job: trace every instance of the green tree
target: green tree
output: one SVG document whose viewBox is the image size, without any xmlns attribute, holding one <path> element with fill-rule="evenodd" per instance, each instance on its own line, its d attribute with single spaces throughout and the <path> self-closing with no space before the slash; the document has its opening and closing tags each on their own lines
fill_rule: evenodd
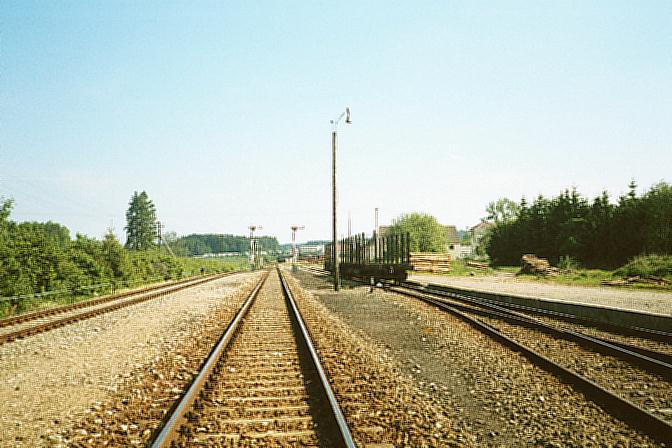
<svg viewBox="0 0 672 448">
<path fill-rule="evenodd" d="M 487 247 L 488 254 L 495 264 L 516 264 L 523 253 L 534 253 L 556 263 L 562 258 L 568 257 L 591 267 L 614 268 L 641 254 L 653 254 L 664 255 L 672 253 L 672 186 L 662 181 L 655 185 L 641 197 L 637 197 L 636 184 L 633 180 L 628 186 L 628 192 L 620 197 L 617 204 L 612 204 L 606 191 L 591 202 L 579 195 L 575 189 L 567 190 L 551 200 L 540 196 L 528 207 L 526 203 L 521 208 L 516 219 L 496 225 Z"/>
<path fill-rule="evenodd" d="M 652 187 L 641 199 L 640 204 L 644 218 L 642 227 L 644 252 L 650 254 L 672 254 L 672 186 L 663 182 L 660 182 Z"/>
<path fill-rule="evenodd" d="M 105 263 L 109 271 L 110 275 L 113 279 L 120 279 L 125 280 L 131 277 L 132 271 L 132 265 L 128 253 L 119 242 L 111 229 L 108 229 L 108 231 L 105 235 L 102 244 L 102 252 Z"/>
<path fill-rule="evenodd" d="M 446 233 L 444 227 L 442 227 L 434 216 L 424 213 L 413 212 L 409 214 L 404 214 L 394 220 L 392 225 L 389 230 L 389 235 L 409 235 L 410 247 L 410 251 L 415 252 L 444 252 L 446 249 Z"/>
<path fill-rule="evenodd" d="M 155 247 L 156 227 L 156 212 L 155 207 L 145 191 L 139 192 L 135 191 L 129 203 L 129 207 L 126 213 L 127 225 L 125 228 L 127 234 L 127 238 L 125 248 L 133 250 L 147 250 Z"/>
<path fill-rule="evenodd" d="M 496 201 L 490 202 L 486 208 L 487 215 L 486 220 L 495 222 L 495 224 L 506 223 L 510 222 L 516 219 L 520 211 L 520 206 L 515 202 L 507 198 L 501 198 Z"/>
</svg>

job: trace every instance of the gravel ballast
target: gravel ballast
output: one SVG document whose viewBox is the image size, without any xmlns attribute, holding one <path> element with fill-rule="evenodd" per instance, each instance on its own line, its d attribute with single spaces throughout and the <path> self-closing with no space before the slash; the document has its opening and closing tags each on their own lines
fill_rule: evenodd
<svg viewBox="0 0 672 448">
<path fill-rule="evenodd" d="M 352 335 L 348 327 L 316 301 L 296 288 L 296 284 L 289 278 L 295 296 L 307 325 L 310 329 L 323 362 L 359 445 L 365 448 L 389 448 L 395 446 L 429 447 L 434 446 L 472 446 L 473 437 L 463 428 L 453 423 L 451 418 L 427 392 L 418 388 L 411 379 L 399 375 L 386 360 L 386 354 L 380 352 L 357 335 Z M 175 347 L 172 357 L 165 357 L 153 363 L 145 374 L 132 375 L 120 388 L 117 394 L 105 402 L 96 404 L 77 426 L 60 436 L 75 446 L 138 446 L 146 442 L 159 417 L 180 394 L 188 379 L 196 372 L 199 364 L 221 333 L 210 328 L 211 320 L 227 321 L 214 315 L 208 318 L 200 331 L 194 333 L 191 339 Z M 202 440 L 208 427 L 195 428 L 200 442 L 209 446 L 221 446 L 216 437 Z M 257 445 L 249 441 L 241 445 L 265 446 L 262 441 Z"/>
<path fill-rule="evenodd" d="M 609 415 L 571 388 L 529 362 L 522 356 L 500 345 L 461 321 L 413 299 L 379 290 L 369 293 L 367 287 L 346 287 L 337 296 L 329 283 L 311 274 L 301 272 L 296 274 L 304 287 L 311 291 L 318 300 L 350 326 L 356 329 L 398 365 L 403 374 L 409 376 L 429 393 L 443 402 L 444 410 L 449 410 L 476 436 L 475 445 L 499 447 L 519 446 L 622 447 L 659 445 Z"/>
<path fill-rule="evenodd" d="M 147 371 L 152 362 L 164 357 L 198 330 L 206 317 L 218 309 L 229 308 L 233 310 L 239 301 L 240 291 L 248 289 L 259 275 L 246 273 L 232 276 L 163 297 L 0 346 L 0 423 L 4 429 L 0 433 L 0 446 L 32 447 L 66 445 L 61 433 L 74 430 L 78 421 L 91 412 L 92 406 L 97 406 L 113 395 L 135 374 Z"/>
<path fill-rule="evenodd" d="M 382 351 L 329 310 L 311 292 L 304 290 L 294 277 L 287 275 L 287 280 L 326 372 L 354 439 L 358 446 L 367 448 L 416 447 L 440 447 L 475 446 L 476 437 L 458 417 L 454 407 L 445 407 L 435 396 L 433 391 L 419 386 L 412 377 L 402 373 L 386 352 Z"/>
<path fill-rule="evenodd" d="M 431 283 L 494 293 L 516 295 L 520 296 L 571 302 L 596 306 L 672 316 L 672 292 L 628 289 L 617 289 L 613 287 L 602 287 L 574 286 L 551 284 L 521 279 L 511 276 L 491 276 L 457 277 L 434 275 L 417 274 L 409 276 L 409 280 L 424 283 Z"/>
</svg>

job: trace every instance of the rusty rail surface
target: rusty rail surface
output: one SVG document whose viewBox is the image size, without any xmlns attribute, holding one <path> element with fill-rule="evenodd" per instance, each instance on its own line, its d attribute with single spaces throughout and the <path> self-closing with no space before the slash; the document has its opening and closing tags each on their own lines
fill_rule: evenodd
<svg viewBox="0 0 672 448">
<path fill-rule="evenodd" d="M 294 330 L 280 331 L 268 326 L 278 318 L 261 303 L 255 305 L 260 292 L 272 272 L 268 271 L 241 306 L 238 312 L 203 363 L 201 368 L 179 400 L 175 402 L 147 443 L 149 447 L 189 446 L 194 443 L 206 443 L 200 439 L 211 436 L 219 440 L 212 441 L 219 446 L 233 444 L 241 438 L 249 438 L 255 446 L 264 446 L 267 437 L 272 439 L 273 446 L 295 446 L 302 438 L 312 440 L 311 447 L 316 443 L 339 447 L 351 447 L 355 446 L 313 347 L 302 319 L 287 285 L 278 271 L 285 306 L 283 313 L 288 313 Z M 221 390 L 234 395 L 242 393 L 244 402 L 252 402 L 256 400 L 288 400 L 296 398 L 288 395 L 296 388 L 307 394 L 316 393 L 315 385 L 319 382 L 325 397 L 312 397 L 312 404 L 287 406 L 282 404 L 254 408 L 254 412 L 260 413 L 272 411 L 272 415 L 266 418 L 252 417 L 235 419 L 219 406 L 211 407 L 212 395 Z M 301 344 L 311 348 L 311 364 L 307 368 L 305 356 L 299 355 L 301 361 L 284 361 L 276 372 L 257 373 L 231 383 L 220 383 L 221 374 L 242 375 L 239 364 L 231 365 L 231 358 L 236 358 L 254 372 L 261 359 L 274 359 L 276 355 L 286 355 L 290 352 L 301 351 Z M 298 430 L 268 431 L 260 433 L 253 427 L 263 422 L 287 426 L 292 421 L 303 422 Z M 201 425 L 227 428 L 211 435 L 206 432 L 195 432 L 189 427 L 197 424 L 201 415 L 206 415 L 210 408 L 211 413 Z M 306 408 L 305 414 L 284 416 L 283 409 L 291 409 L 296 413 L 298 408 Z M 279 383 L 286 383 L 299 380 L 304 386 L 270 386 Z M 317 436 L 313 433 L 310 421 L 319 421 Z M 266 320 L 258 322 L 254 321 L 255 312 L 262 316 L 266 313 Z M 255 388 L 259 388 L 269 395 L 256 396 Z M 296 346 L 280 341 L 289 337 L 293 339 Z M 267 381 L 258 379 L 266 375 L 277 379 Z M 270 297 L 267 291 L 260 300 L 268 302 Z M 278 346 L 283 346 L 282 354 L 274 351 Z M 295 369 L 292 374 L 285 373 L 284 369 Z M 253 384 L 249 386 L 240 385 L 240 381 Z M 248 345 L 243 343 L 248 334 Z M 254 426 L 245 430 L 246 425 Z M 279 307 L 276 299 L 276 312 Z M 256 338 L 255 343 L 249 341 Z"/>
<path fill-rule="evenodd" d="M 640 431 L 663 443 L 672 443 L 672 424 L 660 418 L 630 401 L 604 388 L 595 382 L 561 365 L 483 322 L 466 314 L 470 313 L 503 320 L 509 323 L 539 330 L 554 337 L 571 341 L 600 353 L 617 357 L 638 366 L 667 380 L 672 382 L 672 363 L 668 354 L 646 349 L 629 344 L 619 343 L 574 331 L 557 328 L 534 318 L 491 303 L 487 303 L 473 297 L 427 289 L 416 283 L 403 283 L 399 286 L 385 285 L 388 290 L 418 299 L 453 315 L 466 322 L 473 327 L 523 355 L 532 362 L 570 385 L 610 413 Z M 328 276 L 328 272 L 308 267 L 307 271 L 320 276 Z M 360 283 L 367 284 L 365 280 L 361 278 Z"/>
</svg>

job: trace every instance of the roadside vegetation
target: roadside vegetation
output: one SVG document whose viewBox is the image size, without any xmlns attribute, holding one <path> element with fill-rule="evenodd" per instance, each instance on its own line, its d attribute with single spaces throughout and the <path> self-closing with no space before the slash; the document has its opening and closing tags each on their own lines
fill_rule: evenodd
<svg viewBox="0 0 672 448">
<path fill-rule="evenodd" d="M 505 274 L 517 274 L 518 278 L 541 282 L 589 286 L 606 285 L 668 290 L 672 290 L 672 185 L 660 182 L 641 195 L 637 195 L 637 186 L 634 181 L 629 184 L 629 191 L 613 203 L 606 192 L 592 200 L 581 196 L 575 189 L 569 189 L 552 198 L 538 197 L 530 204 L 523 198 L 519 204 L 504 197 L 486 206 L 487 220 L 495 225 L 479 242 L 472 254 L 479 262 L 456 260 L 451 261 L 451 276 L 471 276 Z M 553 275 L 519 275 L 522 256 L 526 254 L 532 254 L 549 261 L 554 268 Z"/>
<path fill-rule="evenodd" d="M 434 216 L 424 213 L 413 212 L 408 214 L 403 214 L 394 220 L 391 227 L 389 228 L 388 235 L 409 235 L 410 252 L 445 252 L 446 240 L 445 231 Z"/>
<path fill-rule="evenodd" d="M 540 196 L 529 205 L 523 198 L 513 217 L 496 223 L 487 243 L 487 253 L 494 265 L 514 265 L 519 263 L 523 254 L 533 254 L 547 259 L 556 267 L 564 257 L 583 267 L 613 270 L 642 255 L 672 255 L 672 186 L 664 182 L 656 184 L 642 196 L 637 196 L 635 183 L 631 182 L 628 193 L 620 197 L 614 205 L 606 192 L 591 201 L 579 195 L 576 189 L 566 190 L 557 197 L 549 199 Z"/>
<path fill-rule="evenodd" d="M 577 286 L 601 286 L 604 282 L 608 282 L 619 278 L 639 276 L 643 278 L 656 277 L 672 283 L 672 257 L 648 256 L 641 256 L 626 265 L 615 270 L 609 270 L 593 268 L 592 269 L 576 267 L 572 269 L 565 269 L 558 275 L 546 277 L 528 274 L 519 274 L 520 266 L 489 266 L 485 269 L 478 269 L 468 265 L 466 260 L 452 260 L 451 265 L 451 272 L 446 274 L 435 274 L 423 273 L 423 275 L 438 275 L 458 277 L 501 276 L 515 277 L 516 279 L 533 282 Z M 668 291 L 672 290 L 672 286 L 641 283 L 632 283 L 626 288 L 638 288 L 650 290 Z"/>
<path fill-rule="evenodd" d="M 197 275 L 248 269 L 246 258 L 237 257 L 200 259 L 184 257 L 174 257 L 157 246 L 154 233 L 147 229 L 156 228 L 152 222 L 145 222 L 156 218 L 142 207 L 154 208 L 144 192 L 139 195 L 136 191 L 129 205 L 127 232 L 131 233 L 125 248 L 110 230 L 101 241 L 78 233 L 73 239 L 67 227 L 53 222 L 15 222 L 10 219 L 12 200 L 0 200 L 0 316 L 22 312 L 32 309 L 81 300 L 88 297 L 152 283 Z"/>
<path fill-rule="evenodd" d="M 558 275 L 540 278 L 532 275 L 519 276 L 538 281 L 578 285 L 614 284 L 614 279 L 637 280 L 624 286 L 670 290 L 672 279 L 672 186 L 664 182 L 657 183 L 641 196 L 637 195 L 635 181 L 629 184 L 629 192 L 619 197 L 617 203 L 612 203 L 606 192 L 591 201 L 579 194 L 576 189 L 566 190 L 556 197 L 550 199 L 540 196 L 530 204 L 524 199 L 518 204 L 507 199 L 488 205 L 489 217 L 496 225 L 482 243 L 493 267 L 518 266 L 523 254 L 533 254 L 547 259 L 562 272 Z"/>
</svg>

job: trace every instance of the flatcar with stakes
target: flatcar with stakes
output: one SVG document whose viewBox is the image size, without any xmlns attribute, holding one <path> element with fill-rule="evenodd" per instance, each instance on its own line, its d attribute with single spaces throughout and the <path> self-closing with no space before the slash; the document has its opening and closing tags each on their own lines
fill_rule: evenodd
<svg viewBox="0 0 672 448">
<path fill-rule="evenodd" d="M 409 234 L 392 235 L 381 237 L 374 232 L 371 238 L 367 238 L 364 233 L 351 236 L 337 242 L 340 277 L 367 281 L 372 278 L 376 282 L 383 280 L 389 280 L 400 282 L 407 280 L 407 271 L 413 269 L 409 263 L 410 239 Z M 324 268 L 332 272 L 334 267 L 333 260 L 333 244 L 329 243 L 325 248 L 325 257 Z"/>
</svg>

